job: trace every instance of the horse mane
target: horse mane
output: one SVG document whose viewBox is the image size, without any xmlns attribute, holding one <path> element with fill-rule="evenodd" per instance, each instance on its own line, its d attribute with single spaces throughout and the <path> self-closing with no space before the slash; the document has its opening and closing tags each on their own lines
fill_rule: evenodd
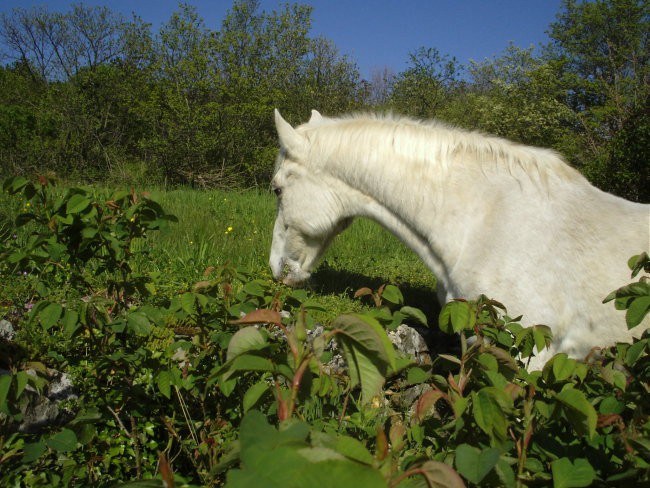
<svg viewBox="0 0 650 488">
<path fill-rule="evenodd" d="M 580 173 L 565 162 L 559 154 L 553 150 L 519 144 L 506 139 L 456 127 L 437 120 L 426 121 L 393 114 L 356 113 L 334 118 L 324 117 L 318 121 L 305 124 L 298 129 L 310 139 L 312 145 L 311 164 L 318 166 L 326 163 L 346 165 L 346 161 L 368 161 L 387 157 L 404 158 L 417 163 L 419 170 L 431 177 L 434 172 L 437 176 L 437 181 L 455 165 L 475 165 L 483 172 L 507 173 L 519 181 L 528 179 L 546 186 L 550 178 L 564 182 L 587 182 Z"/>
</svg>

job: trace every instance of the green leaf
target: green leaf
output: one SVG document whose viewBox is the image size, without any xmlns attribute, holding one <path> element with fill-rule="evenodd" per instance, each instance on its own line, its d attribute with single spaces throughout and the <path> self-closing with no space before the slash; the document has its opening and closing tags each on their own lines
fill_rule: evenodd
<svg viewBox="0 0 650 488">
<path fill-rule="evenodd" d="M 267 346 L 268 344 L 266 336 L 257 328 L 253 326 L 249 326 L 241 329 L 233 335 L 228 345 L 227 354 L 227 360 L 231 360 L 238 355 L 248 351 L 261 349 Z"/>
<path fill-rule="evenodd" d="M 245 413 L 252 409 L 263 396 L 268 392 L 270 387 L 266 379 L 263 379 L 252 386 L 248 389 L 244 395 L 242 404 L 244 412 Z"/>
<path fill-rule="evenodd" d="M 502 455 L 496 465 L 495 470 L 499 478 L 503 484 L 505 488 L 515 488 L 517 484 L 516 476 L 512 467 L 506 459 Z"/>
<path fill-rule="evenodd" d="M 137 335 L 142 336 L 146 336 L 150 334 L 152 327 L 148 318 L 146 314 L 140 311 L 128 313 L 127 320 L 127 325 L 130 330 Z"/>
<path fill-rule="evenodd" d="M 625 374 L 621 371 L 614 368 L 614 363 L 610 363 L 600 369 L 601 376 L 604 381 L 624 391 L 626 390 L 627 384 L 627 380 Z"/>
<path fill-rule="evenodd" d="M 562 381 L 568 379 L 574 372 L 576 368 L 577 362 L 575 359 L 569 358 L 567 354 L 563 353 L 558 353 L 560 354 L 555 355 L 552 361 L 552 367 L 553 375 L 556 381 Z"/>
<path fill-rule="evenodd" d="M 534 341 L 538 352 L 542 351 L 542 350 L 550 345 L 552 341 L 552 332 L 551 328 L 545 325 L 540 324 L 532 326 Z"/>
<path fill-rule="evenodd" d="M 11 193 L 15 193 L 21 190 L 26 186 L 30 184 L 30 183 L 25 177 L 21 176 L 17 176 L 12 178 L 7 179 L 3 184 L 3 188 L 7 191 L 11 191 Z"/>
<path fill-rule="evenodd" d="M 571 387 L 567 387 L 557 394 L 556 399 L 563 405 L 565 414 L 576 432 L 582 435 L 592 438 L 595 433 L 597 421 L 597 414 L 595 409 L 582 392 Z"/>
<path fill-rule="evenodd" d="M 400 309 L 400 311 L 403 315 L 414 320 L 420 324 L 424 326 L 428 326 L 428 321 L 426 316 L 423 311 L 418 308 L 413 307 L 409 306 L 405 306 Z"/>
<path fill-rule="evenodd" d="M 66 309 L 64 313 L 63 320 L 63 331 L 66 338 L 69 339 L 73 337 L 75 333 L 81 326 L 79 319 L 79 313 L 73 310 Z"/>
<path fill-rule="evenodd" d="M 55 434 L 46 440 L 47 446 L 54 450 L 58 452 L 68 452 L 74 450 L 77 446 L 77 437 L 73 430 L 63 428 L 63 430 Z"/>
<path fill-rule="evenodd" d="M 390 302 L 389 303 L 395 305 L 400 305 L 404 302 L 403 296 L 401 292 L 398 287 L 389 284 L 384 287 L 381 297 L 384 301 Z"/>
<path fill-rule="evenodd" d="M 258 280 L 254 280 L 246 283 L 242 288 L 244 292 L 251 296 L 262 298 L 265 296 L 266 287 Z"/>
<path fill-rule="evenodd" d="M 431 376 L 431 374 L 418 367 L 412 367 L 408 369 L 407 376 L 407 381 L 409 385 L 414 385 L 423 383 L 427 381 Z"/>
<path fill-rule="evenodd" d="M 143 479 L 145 480 L 140 480 L 121 483 L 114 488 L 165 488 L 169 485 L 161 480 L 153 479 Z"/>
<path fill-rule="evenodd" d="M 625 316 L 628 329 L 632 329 L 641 323 L 650 310 L 650 296 L 642 296 L 632 300 L 627 311 Z"/>
<path fill-rule="evenodd" d="M 347 436 L 337 436 L 336 442 L 334 446 L 335 450 L 348 458 L 367 465 L 373 465 L 374 461 L 374 457 L 360 441 L 354 438 Z"/>
<path fill-rule="evenodd" d="M 91 204 L 91 200 L 85 196 L 81 194 L 74 194 L 68 201 L 66 205 L 66 212 L 69 214 L 77 214 L 83 211 Z"/>
<path fill-rule="evenodd" d="M 240 427 L 241 469 L 232 469 L 228 472 L 226 485 L 230 488 L 248 488 L 253 485 L 268 488 L 308 487 L 331 488 L 339 488 L 351 486 L 358 488 L 385 488 L 387 485 L 380 472 L 372 467 L 347 459 L 331 447 L 321 445 L 310 446 L 307 440 L 310 433 L 308 424 L 294 421 L 283 423 L 278 430 L 271 426 L 260 412 L 253 410 L 245 415 Z"/>
<path fill-rule="evenodd" d="M 13 377 L 11 374 L 0 374 L 0 410 L 8 412 L 7 404 L 7 400 L 11 385 Z"/>
<path fill-rule="evenodd" d="M 488 448 L 481 450 L 467 444 L 461 444 L 456 448 L 455 464 L 458 471 L 461 475 L 474 484 L 479 484 L 485 477 L 495 466 L 499 460 L 500 454 L 499 449 L 493 448 Z"/>
<path fill-rule="evenodd" d="M 196 298 L 193 293 L 185 292 L 180 297 L 180 301 L 182 309 L 189 315 L 192 315 L 196 313 Z"/>
<path fill-rule="evenodd" d="M 224 396 L 229 397 L 234 390 L 236 386 L 238 381 L 237 377 L 230 378 L 230 374 L 224 374 L 218 377 L 218 382 L 219 388 L 221 392 L 222 392 Z"/>
<path fill-rule="evenodd" d="M 46 442 L 40 441 L 38 442 L 25 444 L 23 451 L 23 455 L 22 462 L 25 464 L 30 464 L 37 460 L 47 449 Z"/>
<path fill-rule="evenodd" d="M 275 368 L 274 364 L 269 359 L 251 354 L 242 354 L 233 359 L 228 370 L 229 374 L 239 371 L 264 371 L 273 372 Z"/>
<path fill-rule="evenodd" d="M 29 380 L 29 376 L 27 372 L 23 371 L 19 371 L 15 376 L 16 380 L 16 388 L 15 399 L 19 399 L 27 384 Z"/>
<path fill-rule="evenodd" d="M 98 228 L 89 226 L 88 227 L 84 227 L 81 232 L 81 236 L 85 239 L 91 240 L 92 239 L 98 234 Z"/>
<path fill-rule="evenodd" d="M 636 362 L 642 353 L 650 343 L 649 339 L 642 339 L 637 342 L 632 344 L 628 349 L 625 356 L 625 364 L 628 366 L 633 366 Z"/>
<path fill-rule="evenodd" d="M 439 316 L 439 326 L 442 331 L 449 334 L 457 333 L 463 330 L 471 330 L 475 324 L 475 318 L 470 305 L 468 302 L 455 300 L 447 303 L 443 308 Z"/>
<path fill-rule="evenodd" d="M 40 311 L 39 315 L 39 319 L 42 326 L 45 331 L 49 330 L 53 326 L 55 325 L 61 316 L 63 311 L 63 307 L 57 303 L 50 303 L 46 306 Z"/>
<path fill-rule="evenodd" d="M 396 367 L 396 357 L 394 348 L 384 329 L 374 318 L 361 314 L 346 314 L 338 317 L 331 323 L 331 328 L 335 330 L 339 335 L 343 335 L 351 341 L 355 342 L 369 352 L 374 354 L 376 358 L 385 363 L 393 369 Z"/>
<path fill-rule="evenodd" d="M 171 397 L 171 389 L 173 377 L 170 371 L 164 370 L 159 372 L 156 378 L 156 383 L 160 392 L 167 398 L 170 399 Z"/>
<path fill-rule="evenodd" d="M 593 468 L 586 459 L 576 459 L 573 464 L 568 458 L 564 457 L 556 460 L 551 463 L 553 479 L 553 488 L 577 488 L 590 486 L 596 477 L 596 474 Z"/>
<path fill-rule="evenodd" d="M 376 395 L 380 393 L 385 381 L 385 365 L 377 361 L 376 356 L 369 354 L 367 349 L 360 347 L 358 343 L 350 340 L 346 337 L 340 337 L 339 341 L 348 366 L 348 371 L 352 387 L 361 384 L 361 403 L 366 404 L 370 403 Z"/>
<path fill-rule="evenodd" d="M 487 387 L 472 393 L 473 416 L 479 427 L 487 434 L 491 437 L 495 437 L 500 441 L 506 440 L 507 421 L 504 412 L 511 407 L 506 404 L 505 410 L 503 403 L 508 401 L 505 397 L 509 398 L 506 393 L 493 387 Z M 496 398 L 500 395 L 504 395 L 504 398 Z"/>
</svg>

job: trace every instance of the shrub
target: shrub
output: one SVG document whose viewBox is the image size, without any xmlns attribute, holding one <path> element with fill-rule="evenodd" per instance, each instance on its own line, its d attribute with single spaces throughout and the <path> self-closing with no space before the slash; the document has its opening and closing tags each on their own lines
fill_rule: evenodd
<svg viewBox="0 0 650 488">
<path fill-rule="evenodd" d="M 317 324 L 326 311 L 308 291 L 288 289 L 229 266 L 206 269 L 201 282 L 161 294 L 152 276 L 138 272 L 137 260 L 147 258 L 146 237 L 176 219 L 146 196 L 127 191 L 107 194 L 80 187 L 57 193 L 49 177 L 32 183 L 20 177 L 4 181 L 3 189 L 16 197 L 16 219 L 7 219 L 0 234 L 0 267 L 7 281 L 23 283 L 20 293 L 32 296 L 30 311 L 15 315 L 18 330 L 15 342 L 0 339 L 6 373 L 0 376 L 0 479 L 5 485 L 50 486 L 68 485 L 129 486 L 284 486 L 482 486 L 617 486 L 650 481 L 647 459 L 650 449 L 647 386 L 650 382 L 650 339 L 647 334 L 631 343 L 597 351 L 581 362 L 558 353 L 538 372 L 527 372 L 526 361 L 552 339 L 547 326 L 524 327 L 498 302 L 483 296 L 474 301 L 455 300 L 444 306 L 437 325 L 443 332 L 460 336 L 460 354 L 440 354 L 428 365 L 416 364 L 413 358 L 395 350 L 385 331 L 407 321 L 426 327 L 427 318 L 419 309 L 406 305 L 398 287 L 362 288 L 355 295 L 370 298 L 374 307 Z M 72 376 L 79 394 L 67 407 L 72 417 L 34 433 L 19 432 L 29 395 L 48 390 L 46 371 L 52 366 Z M 628 327 L 638 326 L 650 309 L 647 275 L 615 291 L 607 298 L 626 311 Z M 634 276 L 650 269 L 647 253 L 629 260 Z M 341 368 L 331 362 L 335 343 L 345 361 Z"/>
</svg>

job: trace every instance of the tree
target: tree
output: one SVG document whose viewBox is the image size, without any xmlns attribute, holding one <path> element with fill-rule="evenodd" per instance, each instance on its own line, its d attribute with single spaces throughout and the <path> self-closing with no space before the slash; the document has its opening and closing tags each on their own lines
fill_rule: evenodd
<svg viewBox="0 0 650 488">
<path fill-rule="evenodd" d="M 578 2 L 574 0 L 565 0 L 557 21 L 550 26 L 551 55 L 564 65 L 563 82 L 567 90 L 566 102 L 579 117 L 580 124 L 579 128 L 586 154 L 583 170 L 595 183 L 605 189 L 612 191 L 618 186 L 611 184 L 620 178 L 617 168 L 611 163 L 617 159 L 611 153 L 615 146 L 614 141 L 621 130 L 627 131 L 637 116 L 647 110 L 650 93 L 650 4 L 644 0 L 600 0 L 592 2 Z"/>
<path fill-rule="evenodd" d="M 459 65 L 456 59 L 441 54 L 437 49 L 422 47 L 410 54 L 410 67 L 397 75 L 392 87 L 391 106 L 400 112 L 423 118 L 429 118 L 437 116 L 439 111 L 445 103 L 449 94 L 457 85 L 458 81 Z"/>
<path fill-rule="evenodd" d="M 393 84 L 394 84 L 396 77 L 395 73 L 390 67 L 386 66 L 381 69 L 373 69 L 368 82 L 368 92 L 366 98 L 366 103 L 375 107 L 380 107 L 384 106 L 389 102 Z"/>
<path fill-rule="evenodd" d="M 20 63 L 27 69 L 33 78 L 46 80 L 56 75 L 56 51 L 63 41 L 59 17 L 51 13 L 44 7 L 39 7 L 29 10 L 20 8 L 14 9 L 11 15 L 4 12 L 0 14 L 0 38 L 5 48 L 4 57 L 9 60 Z"/>
<path fill-rule="evenodd" d="M 462 98 L 458 97 L 451 103 L 458 106 L 454 109 L 449 109 L 451 119 L 464 126 L 478 129 L 528 144 L 556 148 L 561 150 L 571 147 L 572 127 L 575 123 L 575 115 L 564 103 L 565 88 L 558 80 L 558 69 L 556 63 L 535 55 L 534 46 L 524 50 L 511 44 L 500 57 L 478 63 L 473 61 L 468 70 L 471 82 L 471 88 Z"/>
</svg>

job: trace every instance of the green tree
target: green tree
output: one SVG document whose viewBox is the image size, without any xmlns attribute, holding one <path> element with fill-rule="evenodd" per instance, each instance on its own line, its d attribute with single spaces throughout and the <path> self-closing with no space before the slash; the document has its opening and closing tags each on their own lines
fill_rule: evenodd
<svg viewBox="0 0 650 488">
<path fill-rule="evenodd" d="M 468 70 L 471 81 L 471 89 L 461 97 L 456 97 L 450 106 L 448 117 L 464 126 L 478 129 L 528 144 L 556 148 L 561 150 L 572 149 L 573 134 L 571 128 L 575 123 L 575 114 L 564 102 L 564 88 L 558 80 L 558 64 L 535 55 L 533 46 L 523 50 L 511 44 L 500 57 L 478 63 L 473 61 Z"/>
<path fill-rule="evenodd" d="M 220 85 L 220 113 L 222 146 L 225 160 L 244 176 L 246 184 L 264 185 L 270 178 L 277 147 L 272 115 L 273 108 L 280 107 L 290 120 L 297 122 L 304 120 L 312 107 L 327 113 L 334 113 L 348 110 L 357 104 L 358 71 L 355 64 L 340 55 L 334 45 L 326 39 L 312 39 L 308 36 L 311 25 L 312 7 L 287 3 L 280 11 L 259 12 L 259 0 L 243 0 L 235 2 L 223 22 L 221 29 L 215 37 L 215 66 Z"/>
<path fill-rule="evenodd" d="M 199 184 L 212 175 L 212 162 L 219 147 L 218 132 L 215 120 L 217 116 L 214 104 L 215 88 L 211 58 L 212 36 L 194 7 L 181 3 L 178 11 L 173 13 L 168 22 L 163 25 L 153 41 L 153 57 L 148 87 L 137 109 L 145 121 L 146 132 L 140 141 L 142 157 L 147 159 L 150 166 L 158 168 L 167 181 L 175 183 L 187 182 Z"/>
<path fill-rule="evenodd" d="M 439 112 L 445 104 L 450 94 L 459 83 L 458 78 L 460 67 L 456 59 L 443 55 L 435 48 L 428 48 L 422 47 L 409 55 L 410 65 L 405 71 L 398 74 L 392 86 L 391 106 L 398 111 L 410 115 L 423 118 L 428 118 L 439 116 Z"/>
<path fill-rule="evenodd" d="M 629 168 L 620 169 L 612 162 L 620 160 L 611 152 L 615 150 L 617 135 L 621 130 L 628 131 L 634 120 L 647 110 L 650 91 L 650 4 L 644 0 L 600 0 L 592 2 L 578 2 L 574 0 L 566 0 L 556 22 L 550 25 L 551 44 L 550 49 L 554 57 L 564 64 L 563 82 L 567 90 L 566 102 L 578 116 L 580 123 L 578 130 L 582 137 L 586 155 L 582 169 L 596 184 L 609 191 L 620 190 L 619 182 Z M 627 195 L 635 199 L 641 199 L 639 191 Z M 647 187 L 650 182 L 644 181 L 638 188 Z M 636 133 L 647 139 L 647 135 Z"/>
</svg>

